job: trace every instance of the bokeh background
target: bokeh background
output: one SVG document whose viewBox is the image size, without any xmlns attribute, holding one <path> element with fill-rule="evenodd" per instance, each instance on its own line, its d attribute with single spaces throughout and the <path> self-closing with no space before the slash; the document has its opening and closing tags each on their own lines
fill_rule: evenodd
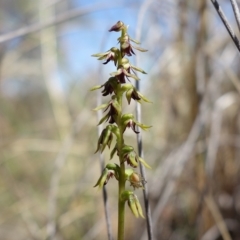
<svg viewBox="0 0 240 240">
<path fill-rule="evenodd" d="M 210 1 L 206 0 L 118 0 L 112 1 L 82 0 L 0 0 L 0 240 L 77 240 L 107 240 L 107 234 L 102 196 L 102 192 L 93 187 L 101 172 L 99 155 L 95 153 L 98 133 L 97 126 L 97 113 L 91 110 L 98 104 L 97 93 L 88 91 L 91 87 L 107 80 L 110 72 L 114 70 L 113 64 L 103 65 L 90 55 L 104 51 L 117 44 L 118 33 L 109 33 L 108 29 L 120 19 L 129 26 L 129 35 L 141 41 L 141 47 L 148 49 L 146 53 L 137 52 L 137 57 L 131 58 L 132 63 L 144 69 L 149 75 L 141 75 L 141 92 L 150 99 L 154 104 L 142 104 L 142 122 L 153 126 L 149 131 L 143 133 L 144 159 L 152 166 L 152 170 L 146 170 L 155 239 L 167 240 L 198 239 L 204 240 L 221 239 L 240 239 L 240 116 L 239 107 L 240 81 L 239 54 L 226 31 Z M 126 239 L 147 239 L 145 220 L 134 218 L 126 207 Z M 115 240 L 117 228 L 117 194 L 116 183 L 113 179 L 107 184 L 108 200 L 112 232 Z M 229 0 L 218 0 L 238 36 L 240 36 Z M 136 136 L 127 130 L 126 141 L 136 146 Z M 105 162 L 109 162 L 109 151 L 103 155 Z M 137 194 L 142 202 L 142 191 L 137 189 Z M 134 106 L 124 110 L 134 111 Z"/>
</svg>

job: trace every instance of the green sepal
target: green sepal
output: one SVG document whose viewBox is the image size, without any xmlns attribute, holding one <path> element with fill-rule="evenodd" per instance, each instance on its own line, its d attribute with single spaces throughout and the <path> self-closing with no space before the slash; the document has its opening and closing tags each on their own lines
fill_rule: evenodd
<svg viewBox="0 0 240 240">
<path fill-rule="evenodd" d="M 152 103 L 153 102 L 149 100 L 143 95 L 139 92 L 138 93 L 138 94 L 141 98 L 142 100 L 148 103 Z"/>
<path fill-rule="evenodd" d="M 103 131 L 103 136 L 101 149 L 101 153 L 103 152 L 106 146 L 108 146 L 110 148 L 112 140 L 113 140 L 113 138 L 110 126 L 112 125 L 110 125 L 106 127 Z"/>
<path fill-rule="evenodd" d="M 125 180 L 129 180 L 129 178 L 134 171 L 132 170 L 134 169 L 127 168 L 129 169 L 125 169 Z"/>
<path fill-rule="evenodd" d="M 115 144 L 115 146 L 112 150 L 110 154 L 110 160 L 111 160 L 117 151 L 117 146 Z"/>
<path fill-rule="evenodd" d="M 119 104 L 117 100 L 114 100 L 112 103 L 112 105 L 117 112 L 118 115 L 121 111 L 121 106 Z"/>
<path fill-rule="evenodd" d="M 113 138 L 113 137 L 112 133 L 109 137 L 109 139 L 107 143 L 108 148 L 110 149 Z"/>
<path fill-rule="evenodd" d="M 137 46 L 133 46 L 133 45 L 131 46 L 139 51 L 144 52 L 148 51 L 148 50 L 141 48 Z"/>
<path fill-rule="evenodd" d="M 125 201 L 124 202 L 128 200 L 130 195 L 135 194 L 131 191 L 128 191 L 126 190 L 122 192 L 120 197 L 121 201 Z"/>
<path fill-rule="evenodd" d="M 100 57 L 99 56 L 98 60 L 102 60 L 106 58 L 107 55 L 104 55 Z"/>
<path fill-rule="evenodd" d="M 123 42 L 122 44 L 121 42 L 121 48 L 124 49 L 128 48 L 130 45 L 131 44 L 127 42 Z"/>
<path fill-rule="evenodd" d="M 142 130 L 146 130 L 145 131 L 152 127 L 152 126 L 145 125 L 136 121 L 134 121 L 138 127 L 139 126 Z"/>
<path fill-rule="evenodd" d="M 97 111 L 107 107 L 109 104 L 110 103 L 105 103 L 107 104 L 103 104 L 93 109 L 93 111 Z"/>
<path fill-rule="evenodd" d="M 110 51 L 107 52 L 94 54 L 90 56 L 96 57 L 99 57 L 106 56 L 109 52 Z"/>
<path fill-rule="evenodd" d="M 139 157 L 138 158 L 138 159 L 146 168 L 151 169 L 151 168 L 146 162 L 143 158 Z"/>
<path fill-rule="evenodd" d="M 138 198 L 135 202 L 139 215 L 143 218 L 145 218 L 143 214 L 141 206 L 139 201 Z"/>
<path fill-rule="evenodd" d="M 107 169 L 112 170 L 115 172 L 115 176 L 117 180 L 119 180 L 120 168 L 118 164 L 114 163 L 108 163 L 106 166 Z"/>
<path fill-rule="evenodd" d="M 139 216 L 139 215 L 143 218 L 144 218 L 141 206 L 137 197 L 135 194 L 131 194 L 129 197 L 128 201 L 128 205 L 134 216 L 138 218 Z"/>
<path fill-rule="evenodd" d="M 126 113 L 128 114 L 123 114 L 121 118 L 121 121 L 122 123 L 131 119 L 134 119 L 134 115 L 130 113 Z"/>
<path fill-rule="evenodd" d="M 92 91 L 97 90 L 103 87 L 101 86 L 103 85 L 97 85 L 93 87 L 89 90 Z"/>
<path fill-rule="evenodd" d="M 99 122 L 98 125 L 101 125 L 103 122 L 107 120 L 109 116 L 108 115 L 107 113 Z"/>
<path fill-rule="evenodd" d="M 129 199 L 128 201 L 128 205 L 131 211 L 136 218 L 140 217 L 139 216 L 138 209 L 137 207 L 134 199 Z"/>
<path fill-rule="evenodd" d="M 97 182 L 93 187 L 99 186 L 99 188 L 102 188 L 107 178 L 108 170 L 109 169 L 105 168 L 104 169 L 100 177 Z"/>
<path fill-rule="evenodd" d="M 117 164 L 109 163 L 109 165 L 108 163 L 104 169 L 103 169 L 102 173 L 97 182 L 94 186 L 94 187 L 99 186 L 100 189 L 107 183 L 110 178 L 112 174 L 114 175 L 117 180 L 119 180 L 120 168 Z M 110 173 L 111 175 L 109 175 Z"/>
<path fill-rule="evenodd" d="M 125 69 L 123 69 L 123 73 L 127 76 L 132 78 L 136 80 L 141 80 L 138 78 L 139 77 L 133 74 L 128 73 Z"/>
<path fill-rule="evenodd" d="M 116 171 L 120 171 L 120 168 L 118 164 L 114 163 L 108 163 L 106 166 L 107 169 Z"/>
<path fill-rule="evenodd" d="M 121 86 L 122 93 L 123 92 L 133 89 L 134 87 L 132 84 L 128 83 L 124 84 Z"/>
<path fill-rule="evenodd" d="M 131 69 L 132 68 L 135 70 L 140 72 L 144 74 L 147 74 L 144 70 L 135 66 L 131 65 Z"/>
<path fill-rule="evenodd" d="M 128 157 L 130 162 L 131 162 L 131 166 L 134 168 L 136 168 L 138 166 L 138 162 L 136 160 L 136 156 L 138 158 L 135 152 L 134 151 L 130 153 L 129 153 Z"/>
<path fill-rule="evenodd" d="M 131 41 L 137 44 L 140 44 L 140 42 L 134 39 L 130 38 Z"/>
<path fill-rule="evenodd" d="M 119 69 L 115 72 L 110 73 L 111 76 L 116 76 L 121 74 L 123 72 L 121 71 L 123 70 Z"/>
<path fill-rule="evenodd" d="M 126 92 L 126 98 L 129 105 L 131 102 L 132 96 L 132 92 L 133 94 L 134 89 L 131 89 Z"/>
<path fill-rule="evenodd" d="M 124 145 L 124 148 L 123 146 L 122 151 L 123 155 L 124 155 L 132 151 L 134 151 L 134 148 L 133 147 L 128 145 Z"/>
</svg>

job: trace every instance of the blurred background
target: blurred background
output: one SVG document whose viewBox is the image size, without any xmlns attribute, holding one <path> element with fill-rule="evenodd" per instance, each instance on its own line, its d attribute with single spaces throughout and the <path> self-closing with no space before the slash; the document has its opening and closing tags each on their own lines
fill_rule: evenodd
<svg viewBox="0 0 240 240">
<path fill-rule="evenodd" d="M 97 143 L 97 113 L 91 110 L 97 106 L 97 92 L 88 91 L 92 86 L 104 83 L 114 69 L 113 64 L 103 65 L 90 55 L 105 51 L 117 44 L 118 33 L 108 31 L 119 19 L 129 26 L 129 33 L 131 37 L 141 41 L 141 46 L 149 51 L 145 53 L 135 51 L 138 57 L 131 58 L 132 63 L 144 69 L 148 74 L 139 76 L 141 80 L 141 92 L 154 103 L 142 105 L 142 122 L 153 127 L 143 134 L 144 158 L 152 166 L 152 170 L 146 170 L 155 239 L 167 240 L 198 239 L 204 240 L 219 239 L 240 239 L 240 116 L 239 107 L 240 81 L 239 54 L 217 14 L 211 2 L 207 0 L 118 0 L 114 1 L 60 0 L 0 0 L 0 7 L 0 214 L 0 239 L 5 240 L 76 240 L 107 240 L 107 234 L 102 196 L 102 192 L 93 187 L 101 172 L 98 154 L 94 154 Z M 135 219 L 126 207 L 126 239 L 147 239 L 145 219 Z M 117 229 L 117 196 L 116 183 L 114 179 L 107 184 L 108 200 L 112 232 L 115 240 Z M 239 32 L 229 0 L 218 0 L 238 36 Z M 136 146 L 136 137 L 130 130 L 126 132 L 126 142 Z M 142 191 L 137 189 L 136 193 L 142 203 Z M 106 163 L 110 160 L 108 151 L 103 156 Z M 126 107 L 124 111 L 135 111 L 133 107 Z"/>
</svg>

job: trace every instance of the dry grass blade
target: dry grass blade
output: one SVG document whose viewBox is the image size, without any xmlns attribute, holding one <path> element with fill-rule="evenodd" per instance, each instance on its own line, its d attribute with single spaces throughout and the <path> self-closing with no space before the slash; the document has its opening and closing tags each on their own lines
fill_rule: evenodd
<svg viewBox="0 0 240 240">
<path fill-rule="evenodd" d="M 211 1 L 213 4 L 218 14 L 227 30 L 234 43 L 240 53 L 240 44 L 238 39 L 229 23 L 218 2 L 216 1 L 218 0 L 211 0 Z"/>
<path fill-rule="evenodd" d="M 240 33 L 240 14 L 238 6 L 236 1 L 234 0 L 230 0 L 230 2 L 231 2 L 235 17 L 238 27 Z"/>
</svg>

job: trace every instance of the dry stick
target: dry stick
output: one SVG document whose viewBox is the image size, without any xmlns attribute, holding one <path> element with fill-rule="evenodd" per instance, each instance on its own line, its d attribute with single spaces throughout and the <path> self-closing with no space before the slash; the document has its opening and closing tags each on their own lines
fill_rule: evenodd
<svg viewBox="0 0 240 240">
<path fill-rule="evenodd" d="M 239 31 L 240 33 L 240 14 L 238 6 L 236 1 L 234 0 L 230 0 L 230 2 L 231 2 L 235 17 L 235 19 L 236 19 Z"/>
<path fill-rule="evenodd" d="M 238 50 L 240 53 L 240 44 L 238 39 L 233 30 L 228 22 L 226 17 L 223 12 L 218 2 L 216 1 L 218 0 L 211 0 L 211 1 L 213 4 L 218 14 L 226 28 L 229 34 Z"/>
<path fill-rule="evenodd" d="M 10 32 L 6 34 L 0 35 L 0 43 L 2 43 L 20 37 L 24 36 L 31 33 L 37 32 L 45 28 L 49 27 L 53 25 L 59 24 L 74 18 L 85 15 L 90 13 L 107 9 L 118 8 L 122 6 L 118 5 L 120 6 L 113 5 L 109 5 L 109 4 L 104 6 L 100 4 L 93 6 L 83 9 L 76 9 L 69 11 L 66 12 L 54 18 L 50 19 L 44 23 L 38 24 L 38 23 L 20 28 L 17 30 Z"/>
<path fill-rule="evenodd" d="M 151 212 L 148 195 L 149 195 L 148 191 L 148 187 L 145 183 L 144 185 L 143 192 L 145 209 L 146 213 L 147 230 L 148 234 L 148 240 L 152 240 L 153 238 L 153 232 L 152 225 Z M 141 28 L 143 21 L 145 12 L 153 1 L 154 0 L 146 0 L 141 6 L 138 17 L 138 23 L 136 33 L 136 39 L 140 39 L 141 37 Z M 143 156 L 142 137 L 140 132 L 137 136 L 138 152 L 140 157 L 145 157 Z M 141 106 L 138 102 L 136 108 L 136 120 L 141 123 Z M 140 161 L 140 171 L 143 178 L 146 179 L 146 175 L 145 170 Z M 136 88 L 139 92 L 140 90 L 140 85 L 139 81 L 136 81 Z M 136 56 L 136 66 L 138 61 L 138 56 Z"/>
</svg>

